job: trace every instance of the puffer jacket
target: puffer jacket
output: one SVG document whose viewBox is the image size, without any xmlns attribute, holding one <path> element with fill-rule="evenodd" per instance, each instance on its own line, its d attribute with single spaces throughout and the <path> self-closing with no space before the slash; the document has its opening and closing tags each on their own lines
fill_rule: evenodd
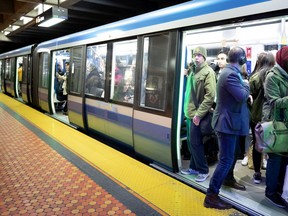
<svg viewBox="0 0 288 216">
<path fill-rule="evenodd" d="M 189 75 L 187 81 L 185 97 L 184 106 L 184 111 L 186 118 L 192 119 L 196 115 L 202 119 L 211 108 L 213 104 L 216 92 L 216 80 L 215 73 L 209 65 L 205 62 L 199 67 L 194 69 Z M 199 106 L 197 109 L 197 105 L 195 105 L 191 95 L 192 87 L 195 91 L 196 98 Z"/>
</svg>

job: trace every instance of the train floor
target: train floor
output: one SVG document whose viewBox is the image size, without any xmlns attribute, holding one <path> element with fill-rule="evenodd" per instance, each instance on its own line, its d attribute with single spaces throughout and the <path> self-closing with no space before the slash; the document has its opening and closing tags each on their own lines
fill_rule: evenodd
<svg viewBox="0 0 288 216">
<path fill-rule="evenodd" d="M 235 203 L 236 204 L 243 205 L 247 208 L 255 212 L 260 215 L 270 216 L 272 215 L 283 216 L 288 215 L 288 208 L 280 208 L 276 206 L 269 201 L 265 197 L 265 191 L 266 183 L 265 185 L 266 177 L 265 179 L 266 173 L 265 167 L 261 169 L 262 178 L 262 182 L 259 184 L 255 184 L 253 180 L 254 171 L 252 163 L 248 165 L 244 166 L 241 164 L 242 160 L 237 160 L 234 170 L 234 177 L 236 181 L 246 186 L 246 191 L 241 191 L 230 188 L 231 187 L 222 186 L 220 193 L 223 198 Z M 195 185 L 196 183 L 196 187 L 208 189 L 210 178 L 211 178 L 216 167 L 215 163 L 209 167 L 209 171 L 210 175 L 207 180 L 201 183 L 198 183 L 194 180 L 195 176 L 189 175 L 181 175 L 186 178 Z M 182 160 L 182 164 L 184 168 L 189 167 L 189 160 Z"/>
<path fill-rule="evenodd" d="M 40 112 L 12 98 L 0 93 L 0 211 L 0 216 L 9 215 L 100 215 L 152 215 L 199 216 L 203 215 L 207 216 L 228 215 L 238 216 L 246 215 L 236 209 L 223 210 L 209 209 L 202 206 L 205 194 L 183 183 L 108 146 L 47 115 Z"/>
</svg>

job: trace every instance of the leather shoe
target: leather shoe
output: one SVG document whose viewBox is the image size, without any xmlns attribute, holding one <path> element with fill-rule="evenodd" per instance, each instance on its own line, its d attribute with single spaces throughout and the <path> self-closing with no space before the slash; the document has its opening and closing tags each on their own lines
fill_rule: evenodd
<svg viewBox="0 0 288 216">
<path fill-rule="evenodd" d="M 207 208 L 224 209 L 228 209 L 233 208 L 231 207 L 233 206 L 228 203 L 224 201 L 219 198 L 218 194 L 213 194 L 209 195 L 206 195 L 204 202 L 204 206 Z"/>
<path fill-rule="evenodd" d="M 246 187 L 243 185 L 237 182 L 235 181 L 237 180 L 232 180 L 234 181 L 227 181 L 223 183 L 223 185 L 234 188 L 234 189 L 244 191 L 246 190 Z"/>
</svg>

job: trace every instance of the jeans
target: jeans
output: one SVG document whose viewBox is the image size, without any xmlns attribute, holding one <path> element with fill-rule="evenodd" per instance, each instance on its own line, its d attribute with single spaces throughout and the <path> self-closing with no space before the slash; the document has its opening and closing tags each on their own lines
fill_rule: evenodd
<svg viewBox="0 0 288 216">
<path fill-rule="evenodd" d="M 236 145 L 238 145 L 238 135 L 234 135 L 217 132 L 220 153 L 219 157 L 219 161 L 211 179 L 210 180 L 209 187 L 207 191 L 207 195 L 215 194 L 219 194 L 220 189 L 223 183 L 223 182 L 227 175 L 234 162 L 234 158 Z"/>
<path fill-rule="evenodd" d="M 234 170 L 237 160 L 240 150 L 240 142 L 241 136 L 237 136 L 237 139 L 234 152 L 234 157 L 232 165 L 229 170 L 224 181 L 230 183 L 228 182 L 232 182 L 235 181 L 234 174 Z"/>
<path fill-rule="evenodd" d="M 268 153 L 267 167 L 266 170 L 266 185 L 265 194 L 268 195 L 273 195 L 283 188 L 284 180 L 285 175 L 286 165 L 288 165 L 288 159 L 287 157 L 272 153 Z"/>
<path fill-rule="evenodd" d="M 198 172 L 202 174 L 207 174 L 209 171 L 208 165 L 205 156 L 204 145 L 202 139 L 202 134 L 199 126 L 196 126 L 191 119 L 187 119 L 187 134 L 188 148 L 191 154 L 190 163 L 189 167 L 194 170 L 200 171 Z"/>
</svg>

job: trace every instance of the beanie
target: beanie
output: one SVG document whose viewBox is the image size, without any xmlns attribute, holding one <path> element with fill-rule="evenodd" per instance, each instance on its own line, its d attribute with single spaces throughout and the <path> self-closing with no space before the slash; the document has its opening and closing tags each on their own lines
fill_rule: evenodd
<svg viewBox="0 0 288 216">
<path fill-rule="evenodd" d="M 281 67 L 282 68 L 287 72 L 288 72 L 288 46 L 285 46 L 281 48 L 276 54 L 276 61 Z"/>
<path fill-rule="evenodd" d="M 207 55 L 207 51 L 204 47 L 200 46 L 198 48 L 197 46 L 194 50 L 194 51 L 193 55 L 197 54 L 201 54 L 205 59 L 206 61 Z"/>
</svg>

